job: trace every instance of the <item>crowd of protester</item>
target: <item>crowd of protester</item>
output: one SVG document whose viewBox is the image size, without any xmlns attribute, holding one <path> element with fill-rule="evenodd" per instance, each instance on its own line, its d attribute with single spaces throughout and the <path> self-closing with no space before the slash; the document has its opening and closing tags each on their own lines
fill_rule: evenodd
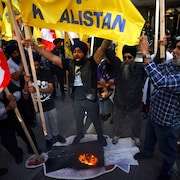
<svg viewBox="0 0 180 180">
<path fill-rule="evenodd" d="M 86 114 L 93 124 L 96 130 L 98 143 L 103 146 L 107 145 L 106 139 L 103 133 L 103 121 L 110 119 L 113 124 L 113 131 L 112 144 L 118 143 L 119 138 L 130 137 L 134 140 L 135 144 L 142 147 L 142 151 L 135 155 L 135 159 L 139 160 L 152 157 L 156 142 L 159 144 L 159 149 L 163 156 L 163 164 L 160 174 L 158 178 L 166 180 L 171 178 L 173 168 L 176 158 L 178 135 L 180 120 L 180 38 L 170 39 L 166 42 L 167 48 L 166 58 L 161 59 L 158 52 L 154 57 L 151 52 L 148 41 L 152 41 L 151 28 L 147 25 L 146 29 L 148 37 L 144 36 L 141 37 L 139 46 L 129 46 L 125 45 L 122 50 L 123 57 L 122 62 L 116 55 L 112 41 L 104 40 L 94 53 L 92 57 L 88 57 L 89 48 L 87 44 L 81 41 L 75 41 L 71 49 L 74 60 L 66 61 L 64 50 L 64 40 L 59 38 L 54 40 L 55 48 L 50 52 L 30 41 L 25 42 L 25 51 L 27 56 L 26 48 L 29 44 L 33 46 L 33 56 L 38 82 L 33 82 L 32 77 L 26 75 L 23 68 L 17 42 L 14 40 L 2 42 L 2 48 L 6 54 L 11 76 L 11 82 L 8 88 L 11 93 L 8 97 L 3 91 L 0 95 L 0 129 L 1 143 L 9 152 L 14 158 L 16 163 L 21 163 L 23 160 L 23 150 L 18 146 L 16 134 L 21 137 L 26 144 L 28 153 L 34 153 L 13 111 L 15 107 L 18 107 L 30 134 L 39 152 L 41 152 L 32 129 L 36 123 L 36 119 L 39 119 L 39 113 L 34 110 L 31 95 L 32 93 L 36 99 L 36 83 L 38 84 L 48 134 L 45 138 L 47 151 L 51 149 L 52 145 L 57 142 L 63 143 L 67 142 L 65 138 L 58 128 L 58 122 L 55 101 L 59 84 L 60 93 L 63 101 L 65 100 L 66 94 L 64 83 L 67 80 L 65 75 L 68 71 L 68 92 L 72 100 L 75 122 L 76 120 L 76 135 L 73 141 L 73 145 L 79 143 L 86 133 L 84 127 L 84 118 Z M 137 49 L 142 55 L 142 59 L 144 63 L 136 62 Z M 145 139 L 142 138 L 142 122 L 146 120 Z M 0 168 L 0 173 L 4 174 L 6 170 Z"/>
</svg>

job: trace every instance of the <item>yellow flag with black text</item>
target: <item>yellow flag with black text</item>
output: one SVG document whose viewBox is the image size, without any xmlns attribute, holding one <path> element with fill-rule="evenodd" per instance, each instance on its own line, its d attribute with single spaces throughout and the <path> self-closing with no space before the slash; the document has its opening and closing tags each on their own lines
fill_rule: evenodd
<svg viewBox="0 0 180 180">
<path fill-rule="evenodd" d="M 27 24 L 31 26 L 42 27 L 54 29 L 57 29 L 68 32 L 76 32 L 80 34 L 85 34 L 89 35 L 117 41 L 123 44 L 133 45 L 138 43 L 138 38 L 144 24 L 144 19 L 135 7 L 130 0 L 64 0 L 20 0 L 20 5 L 23 21 Z"/>
</svg>

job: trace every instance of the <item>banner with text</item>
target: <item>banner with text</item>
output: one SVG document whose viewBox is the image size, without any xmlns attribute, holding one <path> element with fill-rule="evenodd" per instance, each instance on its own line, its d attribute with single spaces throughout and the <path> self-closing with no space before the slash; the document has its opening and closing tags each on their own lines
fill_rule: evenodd
<svg viewBox="0 0 180 180">
<path fill-rule="evenodd" d="M 71 32 L 71 31 L 79 33 L 114 40 L 122 43 L 123 44 L 133 45 L 138 43 L 138 38 L 144 24 L 144 19 L 135 7 L 130 0 L 65 0 L 67 1 L 61 0 L 20 0 L 20 5 L 23 21 L 30 26 L 34 26 L 44 28 L 58 29 L 64 31 Z"/>
</svg>

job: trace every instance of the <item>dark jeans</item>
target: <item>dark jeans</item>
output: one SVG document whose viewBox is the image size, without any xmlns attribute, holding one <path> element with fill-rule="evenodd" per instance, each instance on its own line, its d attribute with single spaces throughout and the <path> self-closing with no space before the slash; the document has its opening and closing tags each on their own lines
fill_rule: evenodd
<svg viewBox="0 0 180 180">
<path fill-rule="evenodd" d="M 14 122 L 15 129 L 19 137 L 20 136 L 22 139 L 26 144 L 29 152 L 32 153 L 33 153 L 33 150 L 27 138 L 25 132 L 24 134 L 24 130 L 23 130 L 21 125 L 20 122 L 19 123 L 16 119 L 15 121 L 16 121 L 18 122 Z M 40 154 L 40 152 L 41 152 L 38 146 L 35 135 L 34 134 L 34 133 L 29 124 L 24 121 L 24 122 L 29 133 L 36 147 Z"/>
<path fill-rule="evenodd" d="M 17 142 L 15 130 L 13 126 L 12 125 L 12 121 L 7 119 L 3 120 L 0 120 L 0 131 L 1 143 L 7 150 L 15 159 L 22 155 L 22 150 L 18 147 L 18 143 Z"/>
<path fill-rule="evenodd" d="M 161 126 L 149 120 L 148 121 L 146 127 L 145 137 L 144 146 L 144 150 L 143 148 L 144 153 L 148 154 L 149 155 L 153 154 L 156 143 L 157 142 L 159 146 L 159 149 L 163 156 L 162 173 L 165 174 L 171 174 L 172 172 L 172 168 L 175 162 L 176 158 L 176 145 L 177 137 L 176 128 L 174 127 L 167 127 Z"/>
<path fill-rule="evenodd" d="M 84 124 L 83 119 L 84 121 L 85 111 L 86 111 L 88 115 L 88 118 L 92 121 L 95 128 L 96 132 L 98 136 L 102 136 L 103 134 L 102 129 L 101 122 L 99 118 L 99 106 L 97 101 L 95 102 L 94 102 L 87 100 L 74 100 L 74 105 L 73 103 L 74 109 L 74 113 L 76 121 L 77 134 L 84 134 Z"/>
<path fill-rule="evenodd" d="M 60 86 L 61 95 L 64 96 L 65 94 L 64 85 L 64 81 L 65 73 L 63 72 L 59 73 L 56 74 L 57 80 Z"/>
</svg>

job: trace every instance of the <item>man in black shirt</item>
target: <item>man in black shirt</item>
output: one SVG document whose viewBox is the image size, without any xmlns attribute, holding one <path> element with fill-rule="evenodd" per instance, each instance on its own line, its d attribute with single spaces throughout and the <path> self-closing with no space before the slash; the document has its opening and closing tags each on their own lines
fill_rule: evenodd
<svg viewBox="0 0 180 180">
<path fill-rule="evenodd" d="M 65 143 L 66 141 L 64 137 L 59 134 L 58 125 L 57 114 L 55 106 L 54 99 L 52 98 L 53 86 L 53 78 L 51 73 L 49 70 L 45 70 L 40 67 L 39 59 L 41 59 L 36 55 L 34 53 L 34 59 L 35 67 L 37 74 L 37 84 L 39 88 L 40 92 L 40 97 L 42 104 L 45 117 L 46 124 L 48 135 L 47 133 L 46 139 L 47 149 L 49 150 L 54 143 L 58 141 L 62 143 Z M 35 84 L 33 82 L 29 87 L 29 92 L 32 93 L 36 93 L 35 86 L 34 88 Z"/>
<path fill-rule="evenodd" d="M 73 58 L 73 59 L 70 64 L 69 69 L 69 75 L 70 87 L 74 101 L 73 106 L 74 104 L 74 112 L 76 121 L 77 129 L 77 135 L 74 140 L 73 143 L 79 143 L 80 141 L 84 136 L 84 126 L 83 122 L 85 114 L 85 110 L 88 114 L 88 116 L 92 121 L 96 130 L 98 138 L 99 143 L 103 146 L 106 146 L 107 144 L 106 140 L 103 134 L 101 123 L 99 117 L 99 109 L 97 99 L 97 95 L 96 88 L 97 84 L 96 75 L 96 70 L 97 66 L 96 62 L 92 59 L 91 60 L 87 58 L 86 57 L 88 49 L 87 45 L 84 43 L 80 41 L 76 41 L 72 48 Z M 46 50 L 42 49 L 35 45 L 30 42 L 32 46 L 33 45 L 35 50 L 39 53 L 45 57 L 50 61 L 60 67 L 63 68 L 63 64 L 61 58 L 53 54 L 46 51 Z"/>
</svg>

